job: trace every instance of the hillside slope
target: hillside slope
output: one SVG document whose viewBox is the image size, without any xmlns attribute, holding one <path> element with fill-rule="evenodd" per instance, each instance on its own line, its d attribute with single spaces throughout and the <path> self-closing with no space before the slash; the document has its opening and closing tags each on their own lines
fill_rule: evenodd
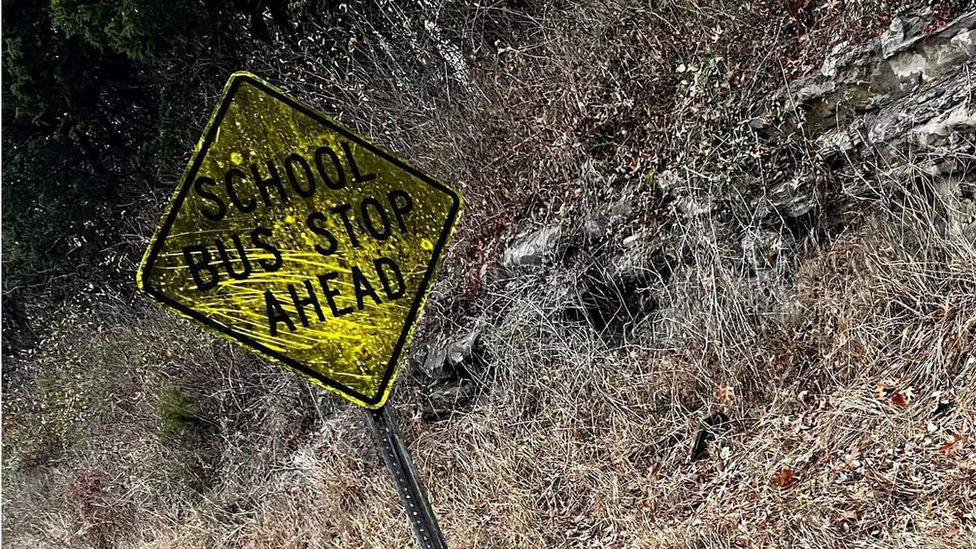
<svg viewBox="0 0 976 549">
<path fill-rule="evenodd" d="M 329 27 L 298 40 L 297 46 L 255 45 L 248 68 L 459 187 L 468 206 L 392 400 L 451 547 L 689 547 L 976 547 L 976 133 L 971 78 L 976 62 L 976 13 L 963 3 L 910 4 L 875 0 L 858 3 L 624 2 L 544 5 L 370 4 L 343 52 L 320 51 Z M 380 460 L 371 448 L 363 412 L 189 325 L 123 289 L 101 288 L 64 302 L 35 345 L 5 360 L 3 392 L 3 542 L 6 547 L 411 547 L 414 541 Z M 131 248 L 146 244 L 166 198 L 145 197 Z"/>
</svg>

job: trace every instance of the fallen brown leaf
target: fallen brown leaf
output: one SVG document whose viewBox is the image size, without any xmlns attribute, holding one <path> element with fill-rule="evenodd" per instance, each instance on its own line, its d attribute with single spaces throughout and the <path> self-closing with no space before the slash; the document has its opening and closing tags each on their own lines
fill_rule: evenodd
<svg viewBox="0 0 976 549">
<path fill-rule="evenodd" d="M 967 438 L 959 434 L 953 434 L 953 441 L 942 444 L 938 449 L 939 452 L 949 455 L 953 455 L 962 449 L 963 445 Z"/>
<path fill-rule="evenodd" d="M 905 394 L 901 392 L 895 392 L 891 397 L 892 403 L 899 407 L 903 408 L 908 407 L 909 401 Z"/>
<path fill-rule="evenodd" d="M 796 484 L 797 480 L 792 469 L 781 469 L 773 475 L 773 483 L 780 488 L 788 488 Z"/>
<path fill-rule="evenodd" d="M 734 398 L 734 393 L 732 388 L 726 384 L 721 384 L 716 391 L 716 395 L 719 401 L 724 402 L 728 402 Z"/>
<path fill-rule="evenodd" d="M 739 536 L 734 539 L 734 544 L 738 547 L 747 548 L 751 548 L 751 540 L 747 537 L 743 536 Z"/>
</svg>

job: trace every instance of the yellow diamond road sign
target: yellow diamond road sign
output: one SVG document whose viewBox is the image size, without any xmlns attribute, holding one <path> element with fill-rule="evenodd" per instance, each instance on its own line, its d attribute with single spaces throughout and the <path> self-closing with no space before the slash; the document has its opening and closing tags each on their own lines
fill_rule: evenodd
<svg viewBox="0 0 976 549">
<path fill-rule="evenodd" d="M 399 362 L 421 311 L 439 261 L 461 212 L 462 202 L 459 193 L 249 73 L 233 74 L 145 255 L 138 274 L 139 287 L 150 296 L 222 336 L 286 366 L 363 406 L 380 407 L 387 399 Z"/>
</svg>

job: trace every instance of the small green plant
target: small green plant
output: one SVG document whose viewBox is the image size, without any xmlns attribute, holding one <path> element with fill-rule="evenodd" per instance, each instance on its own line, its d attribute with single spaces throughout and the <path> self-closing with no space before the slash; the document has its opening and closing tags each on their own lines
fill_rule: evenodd
<svg viewBox="0 0 976 549">
<path fill-rule="evenodd" d="M 201 416 L 198 408 L 187 394 L 179 387 L 172 386 L 163 390 L 158 402 L 156 410 L 159 421 L 160 435 L 165 439 L 175 441 L 185 440 L 196 432 L 201 422 Z"/>
</svg>

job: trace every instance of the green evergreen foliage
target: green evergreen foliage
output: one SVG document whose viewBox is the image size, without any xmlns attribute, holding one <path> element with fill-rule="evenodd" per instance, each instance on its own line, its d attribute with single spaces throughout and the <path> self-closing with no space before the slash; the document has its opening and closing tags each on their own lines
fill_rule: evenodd
<svg viewBox="0 0 976 549">
<path fill-rule="evenodd" d="M 253 36 L 270 39 L 267 17 L 287 40 L 292 34 L 285 2 L 274 0 L 222 0 L 202 2 L 171 2 L 164 0 L 3 0 L 3 57 L 2 150 L 4 299 L 24 302 L 31 306 L 4 307 L 4 343 L 12 342 L 6 327 L 23 325 L 25 318 L 8 319 L 7 310 L 36 311 L 77 293 L 79 288 L 102 287 L 114 280 L 129 282 L 131 266 L 121 267 L 118 259 L 138 256 L 137 246 L 125 247 L 126 222 L 156 188 L 168 163 L 178 162 L 193 139 L 204 109 L 199 100 L 201 89 L 217 90 L 229 74 L 242 66 L 243 53 Z"/>
</svg>

